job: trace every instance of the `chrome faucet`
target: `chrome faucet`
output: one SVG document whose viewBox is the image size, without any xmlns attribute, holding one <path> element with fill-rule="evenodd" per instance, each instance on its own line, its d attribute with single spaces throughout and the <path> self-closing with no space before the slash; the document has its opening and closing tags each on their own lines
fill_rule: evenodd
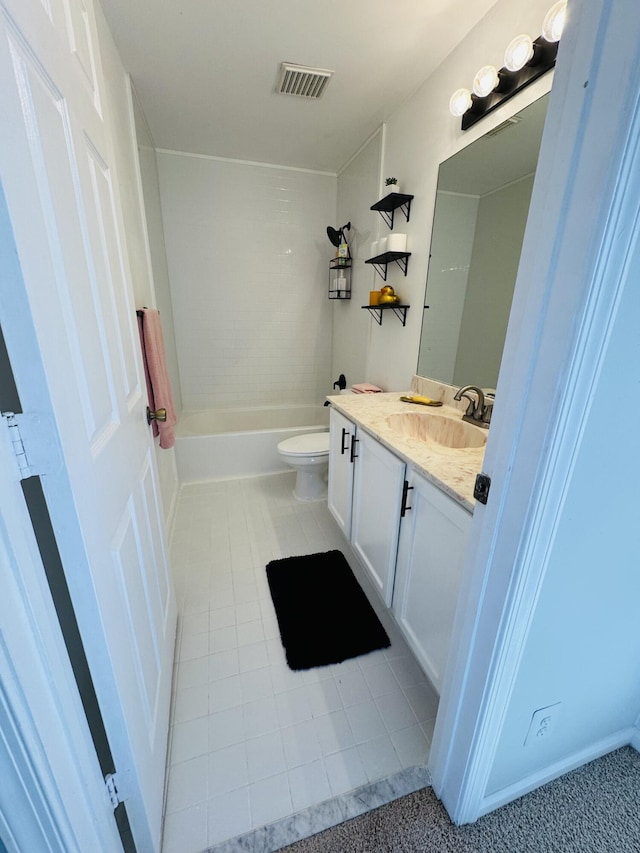
<svg viewBox="0 0 640 853">
<path fill-rule="evenodd" d="M 459 389 L 454 398 L 455 401 L 461 401 L 463 397 L 470 402 L 462 419 L 483 428 L 488 429 L 490 425 L 495 396 L 494 392 L 487 389 L 483 390 L 476 386 L 468 385 Z M 475 396 L 470 396 L 469 392 L 474 392 Z"/>
</svg>

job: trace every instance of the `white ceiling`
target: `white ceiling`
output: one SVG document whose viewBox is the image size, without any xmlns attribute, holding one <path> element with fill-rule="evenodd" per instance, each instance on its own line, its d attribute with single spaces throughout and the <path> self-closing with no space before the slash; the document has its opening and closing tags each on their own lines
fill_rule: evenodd
<svg viewBox="0 0 640 853">
<path fill-rule="evenodd" d="M 408 98 L 497 0 L 253 0 L 100 0 L 126 69 L 130 72 L 155 141 L 162 148 L 333 172 L 338 171 L 377 127 L 404 99 Z M 336 71 L 321 100 L 278 95 L 274 90 L 281 60 Z"/>
</svg>

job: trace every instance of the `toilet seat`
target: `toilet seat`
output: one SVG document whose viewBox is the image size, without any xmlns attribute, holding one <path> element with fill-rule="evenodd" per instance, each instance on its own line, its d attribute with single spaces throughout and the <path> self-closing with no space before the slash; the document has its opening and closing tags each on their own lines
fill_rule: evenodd
<svg viewBox="0 0 640 853">
<path fill-rule="evenodd" d="M 278 444 L 278 450 L 282 455 L 294 457 L 311 456 L 328 456 L 329 452 L 329 432 L 324 432 L 320 433 L 305 434 L 291 437 L 282 441 Z"/>
</svg>

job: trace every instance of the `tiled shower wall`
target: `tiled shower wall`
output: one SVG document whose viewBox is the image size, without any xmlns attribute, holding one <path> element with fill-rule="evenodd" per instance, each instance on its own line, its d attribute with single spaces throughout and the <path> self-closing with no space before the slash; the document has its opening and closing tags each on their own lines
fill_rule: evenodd
<svg viewBox="0 0 640 853">
<path fill-rule="evenodd" d="M 160 151 L 158 163 L 183 404 L 185 410 L 292 403 L 319 403 L 331 389 L 330 364 L 332 339 L 330 303 L 327 297 L 328 265 L 333 249 L 326 236 L 326 226 L 335 224 L 336 176 Z"/>
</svg>

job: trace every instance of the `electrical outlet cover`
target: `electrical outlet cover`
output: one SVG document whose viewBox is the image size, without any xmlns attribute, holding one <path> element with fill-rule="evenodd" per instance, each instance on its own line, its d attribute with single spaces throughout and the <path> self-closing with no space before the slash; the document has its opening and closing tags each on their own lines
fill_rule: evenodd
<svg viewBox="0 0 640 853">
<path fill-rule="evenodd" d="M 560 711 L 561 702 L 535 710 L 532 716 L 529 729 L 523 745 L 527 746 L 535 742 L 541 742 L 547 740 L 556 728 Z"/>
</svg>

